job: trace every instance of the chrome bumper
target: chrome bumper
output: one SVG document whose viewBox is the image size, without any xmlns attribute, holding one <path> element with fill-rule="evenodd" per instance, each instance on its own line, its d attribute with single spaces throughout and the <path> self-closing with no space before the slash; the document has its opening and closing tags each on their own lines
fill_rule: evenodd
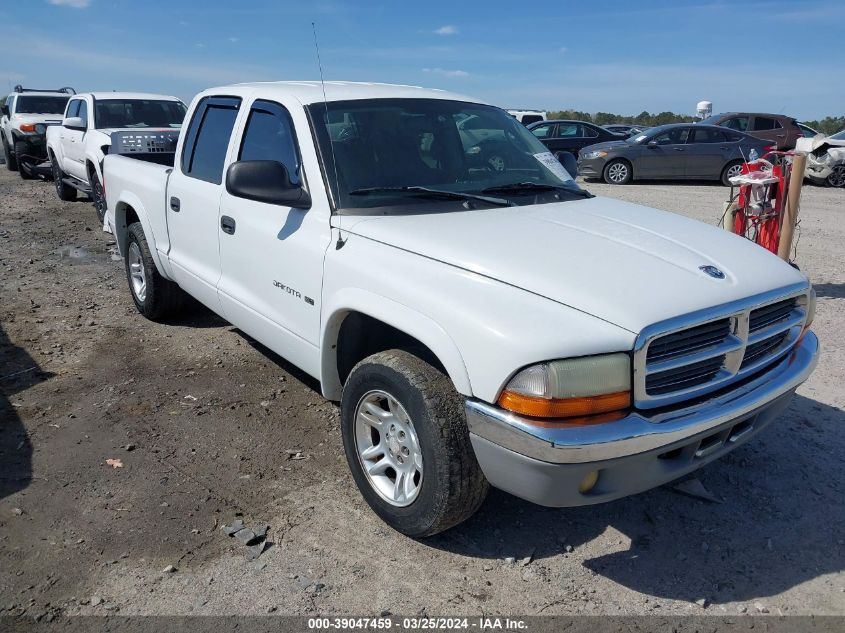
<svg viewBox="0 0 845 633">
<path fill-rule="evenodd" d="M 818 339 L 812 332 L 808 332 L 800 343 L 791 353 L 760 376 L 727 392 L 691 406 L 653 413 L 634 412 L 615 422 L 586 426 L 539 427 L 530 420 L 476 400 L 466 401 L 466 416 L 471 435 L 534 460 L 555 464 L 585 464 L 634 455 L 667 446 L 753 414 L 784 395 L 792 392 L 811 374 L 818 361 Z"/>
</svg>

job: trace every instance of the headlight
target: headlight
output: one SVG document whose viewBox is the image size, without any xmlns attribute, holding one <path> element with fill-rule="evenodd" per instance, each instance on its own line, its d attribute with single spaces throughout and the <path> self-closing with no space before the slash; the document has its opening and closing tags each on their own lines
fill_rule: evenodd
<svg viewBox="0 0 845 633">
<path fill-rule="evenodd" d="M 581 158 L 588 159 L 593 159 L 602 157 L 606 157 L 609 153 L 607 151 L 597 150 L 593 150 L 595 151 L 590 151 L 583 154 Z"/>
<path fill-rule="evenodd" d="M 44 124 L 40 123 L 35 125 L 35 132 L 38 134 L 42 135 L 46 133 L 47 126 Z"/>
<path fill-rule="evenodd" d="M 498 405 L 515 413 L 536 417 L 557 418 L 584 416 L 623 410 L 631 406 L 631 359 L 626 353 L 617 353 L 547 362 L 525 368 L 517 373 L 509 382 L 499 398 Z"/>
</svg>

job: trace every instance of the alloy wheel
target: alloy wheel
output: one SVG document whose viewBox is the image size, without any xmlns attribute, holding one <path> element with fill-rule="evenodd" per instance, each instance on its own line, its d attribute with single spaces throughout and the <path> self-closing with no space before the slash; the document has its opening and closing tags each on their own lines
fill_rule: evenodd
<svg viewBox="0 0 845 633">
<path fill-rule="evenodd" d="M 628 167 L 623 163 L 619 162 L 611 165 L 608 169 L 608 179 L 612 182 L 618 184 L 625 182 L 628 177 Z"/>
<path fill-rule="evenodd" d="M 127 260 L 132 291 L 136 298 L 140 303 L 144 303 L 146 296 L 146 279 L 145 270 L 142 257 L 139 246 L 136 242 L 132 242 L 129 247 Z"/>
</svg>

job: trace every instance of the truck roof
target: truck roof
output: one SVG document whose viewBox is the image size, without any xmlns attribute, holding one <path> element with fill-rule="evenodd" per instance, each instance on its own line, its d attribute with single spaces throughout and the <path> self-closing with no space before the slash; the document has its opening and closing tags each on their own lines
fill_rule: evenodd
<svg viewBox="0 0 845 633">
<path fill-rule="evenodd" d="M 325 81 L 325 100 L 336 101 L 385 98 L 420 98 L 454 100 L 481 103 L 478 99 L 437 89 L 431 89 L 414 86 L 364 82 Z M 249 92 L 258 89 L 262 90 L 262 96 L 280 95 L 291 96 L 305 105 L 324 101 L 323 84 L 319 81 L 279 81 L 275 82 L 252 82 L 219 87 L 206 90 L 201 94 L 219 94 L 223 92 L 245 96 Z"/>
<path fill-rule="evenodd" d="M 176 97 L 162 94 L 135 92 L 87 92 L 75 96 L 91 96 L 97 100 L 114 99 L 124 99 L 128 100 L 132 99 L 151 100 L 162 100 L 181 101 Z"/>
</svg>

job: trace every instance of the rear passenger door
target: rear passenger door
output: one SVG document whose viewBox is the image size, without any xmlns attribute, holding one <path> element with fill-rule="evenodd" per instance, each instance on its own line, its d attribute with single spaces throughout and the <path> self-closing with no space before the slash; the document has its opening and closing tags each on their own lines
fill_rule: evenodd
<svg viewBox="0 0 845 633">
<path fill-rule="evenodd" d="M 754 116 L 751 122 L 749 133 L 755 137 L 770 141 L 780 149 L 783 149 L 787 144 L 787 135 L 781 124 L 777 119 L 770 117 L 758 116 Z"/>
<path fill-rule="evenodd" d="M 224 190 L 219 212 L 229 225 L 228 232 L 219 234 L 222 274 L 218 288 L 227 318 L 255 338 L 300 367 L 309 367 L 313 365 L 319 337 L 323 260 L 330 236 L 328 217 L 318 211 L 256 201 L 237 197 Z M 290 112 L 281 103 L 258 99 L 251 104 L 231 161 L 272 160 L 284 164 L 293 184 L 307 185 L 294 124 Z"/>
<path fill-rule="evenodd" d="M 165 201 L 170 245 L 169 259 L 171 263 L 175 280 L 194 297 L 216 312 L 222 313 L 217 291 L 220 274 L 219 233 L 219 208 L 222 191 L 223 174 L 230 148 L 233 129 L 241 106 L 241 99 L 237 97 L 215 96 L 203 98 L 197 106 L 186 131 L 179 162 L 171 173 Z"/>
<path fill-rule="evenodd" d="M 732 147 L 727 141 L 724 133 L 717 129 L 701 127 L 693 127 L 690 131 L 687 141 L 686 164 L 686 170 L 685 175 L 690 178 L 715 179 L 719 178 L 723 167 L 730 159 L 732 152 Z"/>
</svg>

